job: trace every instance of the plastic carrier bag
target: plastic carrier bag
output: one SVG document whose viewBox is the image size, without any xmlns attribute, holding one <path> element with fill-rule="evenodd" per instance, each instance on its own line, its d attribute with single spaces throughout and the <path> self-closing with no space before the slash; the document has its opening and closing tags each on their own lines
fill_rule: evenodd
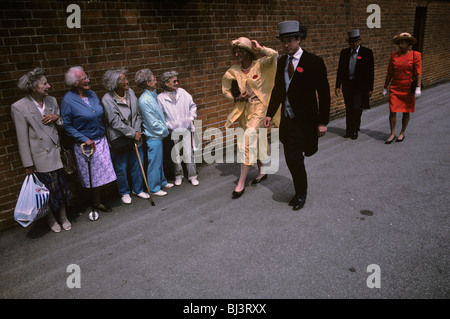
<svg viewBox="0 0 450 319">
<path fill-rule="evenodd" d="M 35 221 L 47 215 L 49 208 L 48 202 L 50 192 L 40 180 L 33 174 L 31 174 L 26 176 L 25 180 L 22 186 L 14 212 L 14 218 L 18 223 L 24 227 L 26 227 Z"/>
</svg>

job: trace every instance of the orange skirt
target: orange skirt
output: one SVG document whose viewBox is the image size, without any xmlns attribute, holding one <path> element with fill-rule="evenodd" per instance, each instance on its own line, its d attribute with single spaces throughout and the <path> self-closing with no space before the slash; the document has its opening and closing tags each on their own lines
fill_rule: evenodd
<svg viewBox="0 0 450 319">
<path fill-rule="evenodd" d="M 391 113 L 392 112 L 413 113 L 415 110 L 415 98 L 414 93 L 410 93 L 411 79 L 393 79 L 390 87 L 389 104 Z"/>
</svg>

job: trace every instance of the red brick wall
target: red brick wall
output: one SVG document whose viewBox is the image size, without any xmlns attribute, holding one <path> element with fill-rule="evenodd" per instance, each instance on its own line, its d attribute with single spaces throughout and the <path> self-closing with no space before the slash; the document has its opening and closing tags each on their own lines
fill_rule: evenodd
<svg viewBox="0 0 450 319">
<path fill-rule="evenodd" d="M 382 101 L 381 93 L 390 53 L 397 48 L 390 39 L 400 32 L 413 32 L 415 10 L 416 6 L 428 6 L 423 55 L 423 79 L 426 86 L 450 79 L 449 30 L 450 3 L 446 1 L 385 0 L 381 1 L 339 0 L 310 1 L 262 0 L 209 0 L 111 1 L 97 0 L 95 4 L 84 1 L 9 0 L 1 2 L 0 15 L 0 100 L 0 229 L 13 224 L 13 210 L 24 176 L 16 141 L 14 127 L 10 115 L 10 105 L 24 95 L 16 87 L 17 80 L 24 74 L 35 67 L 44 67 L 48 73 L 47 77 L 53 88 L 51 94 L 60 101 L 67 88 L 64 83 L 64 74 L 69 67 L 81 64 L 90 76 L 93 90 L 101 97 L 105 92 L 101 84 L 101 77 L 106 70 L 113 67 L 128 67 L 131 85 L 138 94 L 142 91 L 133 84 L 134 72 L 145 67 L 150 68 L 158 78 L 165 70 L 176 69 L 180 74 L 181 85 L 191 93 L 198 106 L 198 116 L 203 122 L 203 130 L 213 127 L 222 128 L 231 106 L 221 95 L 221 77 L 233 61 L 227 47 L 230 40 L 243 36 L 256 39 L 263 45 L 280 50 L 276 37 L 278 21 L 295 19 L 308 28 L 308 36 L 302 47 L 323 57 L 327 65 L 332 97 L 332 117 L 343 116 L 343 100 L 334 96 L 334 87 L 339 51 L 346 46 L 346 31 L 357 27 L 361 30 L 363 44 L 373 49 L 375 57 L 375 90 L 372 100 L 374 104 Z M 381 28 L 369 29 L 366 24 L 367 6 L 373 2 L 381 7 Z M 81 6 L 81 29 L 69 29 L 65 23 L 70 14 L 65 11 L 71 2 Z"/>
</svg>

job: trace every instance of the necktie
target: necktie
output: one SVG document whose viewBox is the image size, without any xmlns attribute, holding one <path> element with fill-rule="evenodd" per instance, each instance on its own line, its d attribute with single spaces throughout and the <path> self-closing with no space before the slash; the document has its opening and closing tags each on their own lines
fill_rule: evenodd
<svg viewBox="0 0 450 319">
<path fill-rule="evenodd" d="M 290 56 L 289 59 L 288 72 L 289 78 L 293 78 L 292 77 L 294 73 L 294 69 L 292 59 L 293 61 L 293 56 Z"/>
<path fill-rule="evenodd" d="M 354 78 L 354 73 L 356 64 L 357 56 L 357 51 L 353 50 L 352 49 L 351 53 L 349 65 L 349 79 L 353 80 Z"/>
</svg>

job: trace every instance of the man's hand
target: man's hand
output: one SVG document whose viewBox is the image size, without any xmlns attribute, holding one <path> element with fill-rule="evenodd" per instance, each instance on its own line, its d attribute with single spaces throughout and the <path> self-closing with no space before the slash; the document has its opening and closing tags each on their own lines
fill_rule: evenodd
<svg viewBox="0 0 450 319">
<path fill-rule="evenodd" d="M 325 135 L 327 131 L 327 126 L 325 125 L 318 125 L 318 134 L 319 138 Z"/>
<path fill-rule="evenodd" d="M 340 88 L 335 88 L 335 93 L 338 98 L 340 94 Z"/>
</svg>

